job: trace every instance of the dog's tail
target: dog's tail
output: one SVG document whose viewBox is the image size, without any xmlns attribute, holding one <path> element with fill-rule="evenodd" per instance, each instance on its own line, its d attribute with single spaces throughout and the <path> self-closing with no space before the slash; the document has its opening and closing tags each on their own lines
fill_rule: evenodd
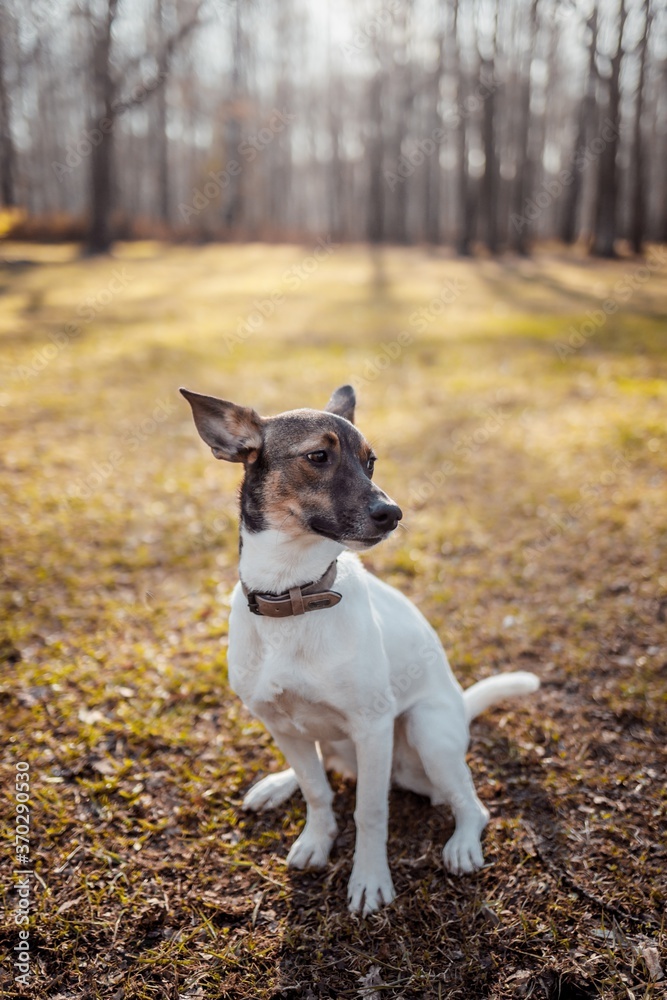
<svg viewBox="0 0 667 1000">
<path fill-rule="evenodd" d="M 508 697 L 516 697 L 535 692 L 540 686 L 539 678 L 534 673 L 522 671 L 500 674 L 481 680 L 464 691 L 464 701 L 468 722 L 494 704 Z"/>
</svg>

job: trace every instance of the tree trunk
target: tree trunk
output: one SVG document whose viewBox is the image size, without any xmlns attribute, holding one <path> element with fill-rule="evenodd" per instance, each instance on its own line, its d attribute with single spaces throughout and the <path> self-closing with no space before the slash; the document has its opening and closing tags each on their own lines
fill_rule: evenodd
<svg viewBox="0 0 667 1000">
<path fill-rule="evenodd" d="M 645 217 L 645 182 L 644 143 L 642 129 L 643 100 L 646 72 L 646 60 L 651 17 L 650 8 L 650 0 L 644 0 L 644 30 L 642 38 L 639 44 L 640 52 L 640 68 L 637 89 L 634 126 L 634 169 L 632 199 L 631 241 L 634 253 L 641 255 L 643 248 Z"/>
<path fill-rule="evenodd" d="M 331 156 L 328 174 L 328 210 L 329 230 L 336 242 L 342 238 L 346 228 L 344 221 L 344 167 L 341 155 L 341 122 L 343 98 L 343 82 L 339 76 L 333 76 L 330 72 L 329 81 L 331 99 L 329 103 L 328 122 L 331 147 Z"/>
<path fill-rule="evenodd" d="M 237 160 L 242 139 L 242 70 L 244 55 L 244 36 L 242 20 L 242 4 L 238 1 L 235 6 L 234 34 L 233 45 L 230 110 L 225 131 L 225 147 L 224 152 L 225 162 Z M 230 175 L 229 191 L 224 205 L 223 216 L 224 225 L 228 231 L 233 232 L 239 228 L 243 214 L 243 207 L 242 171 Z"/>
<path fill-rule="evenodd" d="M 110 61 L 112 24 L 116 15 L 118 0 L 109 0 L 103 21 L 93 25 L 94 38 L 92 52 L 93 112 L 90 130 L 99 141 L 91 142 L 90 165 L 90 224 L 86 251 L 91 254 L 107 253 L 112 245 L 111 219 L 114 192 L 113 173 L 113 133 L 116 112 L 114 105 L 115 90 Z"/>
<path fill-rule="evenodd" d="M 4 12 L 0 11 L 0 198 L 4 206 L 16 206 L 15 179 L 15 150 L 11 126 L 11 118 L 10 103 L 6 80 L 5 51 L 5 43 L 6 35 L 4 22 L 5 18 Z"/>
<path fill-rule="evenodd" d="M 441 240 L 440 224 L 441 188 L 440 143 L 436 141 L 434 153 L 427 159 L 424 183 L 423 205 L 424 233 L 426 241 L 436 246 Z M 441 128 L 440 103 L 440 90 L 444 67 L 444 32 L 438 35 L 438 55 L 437 62 L 429 83 L 429 109 L 427 135 L 432 136 Z"/>
<path fill-rule="evenodd" d="M 405 139 L 410 138 L 410 119 L 414 99 L 412 66 L 408 52 L 409 16 L 409 3 L 403 0 L 394 15 L 394 33 L 388 37 L 394 43 L 385 56 L 389 70 L 386 76 L 387 105 L 391 110 L 387 120 L 388 148 L 388 158 L 400 180 L 390 187 L 391 196 L 387 195 L 388 208 L 385 226 L 385 238 L 400 244 L 408 244 L 408 194 L 413 181 L 413 170 L 409 171 L 407 177 L 401 169 Z M 428 169 L 426 164 L 417 165 L 417 170 Z M 383 55 L 380 42 L 379 55 Z"/>
<path fill-rule="evenodd" d="M 517 137 L 516 173 L 513 188 L 513 215 L 518 219 L 523 220 L 525 204 L 530 192 L 531 184 L 531 158 L 529 148 L 531 84 L 531 69 L 537 31 L 537 9 L 539 0 L 532 0 L 529 17 L 529 39 L 527 53 L 526 77 L 520 81 L 520 94 L 519 119 Z M 510 245 L 518 254 L 527 255 L 529 249 L 528 228 L 527 221 L 518 222 L 510 228 Z"/>
<path fill-rule="evenodd" d="M 397 110 L 393 143 L 393 159 L 397 168 L 401 162 L 401 156 L 404 138 L 410 134 L 409 120 L 414 97 L 409 67 L 403 67 L 400 75 L 394 74 L 394 82 L 399 84 L 401 92 L 398 100 L 394 106 Z M 407 212 L 409 185 L 411 178 L 401 178 L 401 182 L 395 185 L 392 219 L 392 230 L 389 238 L 399 244 L 409 244 Z M 430 169 L 427 161 L 424 168 Z"/>
<path fill-rule="evenodd" d="M 583 183 L 582 169 L 579 164 L 584 153 L 595 106 L 595 96 L 597 76 L 595 57 L 597 46 L 597 7 L 594 7 L 586 26 L 589 32 L 588 70 L 585 94 L 580 104 L 577 128 L 577 134 L 571 159 L 572 181 L 565 192 L 560 230 L 561 239 L 569 245 L 576 241 L 578 233 L 577 219 Z"/>
<path fill-rule="evenodd" d="M 370 84 L 370 101 L 368 129 L 369 137 L 367 143 L 369 174 L 367 225 L 367 238 L 372 243 L 382 242 L 385 231 L 384 206 L 384 190 L 385 182 L 382 171 L 383 161 L 382 104 L 382 69 L 380 65 Z"/>
<path fill-rule="evenodd" d="M 608 95 L 606 124 L 608 137 L 600 157 L 599 164 L 595 222 L 595 233 L 592 253 L 597 256 L 609 258 L 616 256 L 615 246 L 618 209 L 617 201 L 618 189 L 617 164 L 616 163 L 620 122 L 620 72 L 623 52 L 622 42 L 627 11 L 624 0 L 620 0 L 618 41 L 615 53 L 611 61 L 611 69 L 608 81 Z"/>
<path fill-rule="evenodd" d="M 459 0 L 454 0 L 453 15 L 454 19 L 452 32 L 453 40 L 453 66 L 456 82 L 456 107 L 458 115 L 456 129 L 458 208 L 458 218 L 456 228 L 456 248 L 459 255 L 468 257 L 471 253 L 471 246 L 475 220 L 468 166 L 467 117 L 463 112 L 467 91 L 460 55 L 461 42 Z"/>
<path fill-rule="evenodd" d="M 167 119 L 167 101 L 166 97 L 167 85 L 167 57 L 164 19 L 165 21 L 164 0 L 156 0 L 156 10 L 158 49 L 159 54 L 158 61 L 159 84 L 156 95 L 157 105 L 157 185 L 158 189 L 157 206 L 160 220 L 168 226 L 170 222 L 169 177 Z"/>
<path fill-rule="evenodd" d="M 496 255 L 499 248 L 497 211 L 498 207 L 499 175 L 495 144 L 496 124 L 496 102 L 495 59 L 497 43 L 497 29 L 499 0 L 495 1 L 493 17 L 493 30 L 490 42 L 490 56 L 480 56 L 480 79 L 482 98 L 482 140 L 485 159 L 485 163 L 481 186 L 482 215 L 484 230 L 483 238 L 490 253 Z"/>
</svg>

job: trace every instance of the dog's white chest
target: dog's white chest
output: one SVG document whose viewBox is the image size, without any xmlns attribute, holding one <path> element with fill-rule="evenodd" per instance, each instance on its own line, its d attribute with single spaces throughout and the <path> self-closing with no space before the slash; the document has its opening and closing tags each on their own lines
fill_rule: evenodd
<svg viewBox="0 0 667 1000">
<path fill-rule="evenodd" d="M 252 714 L 259 718 L 272 731 L 298 738 L 335 740 L 346 738 L 349 734 L 340 694 L 348 685 L 336 663 L 331 661 L 331 643 L 323 640 L 322 619 L 302 618 L 285 622 L 262 622 L 262 631 L 257 631 L 255 619 L 242 612 L 230 622 L 229 674 L 231 686 Z"/>
<path fill-rule="evenodd" d="M 313 701 L 292 690 L 284 690 L 269 700 L 255 700 L 247 707 L 273 731 L 277 731 L 293 737 L 301 737 L 313 740 L 338 740 L 346 738 L 348 734 L 345 715 L 334 705 L 322 700 Z"/>
</svg>

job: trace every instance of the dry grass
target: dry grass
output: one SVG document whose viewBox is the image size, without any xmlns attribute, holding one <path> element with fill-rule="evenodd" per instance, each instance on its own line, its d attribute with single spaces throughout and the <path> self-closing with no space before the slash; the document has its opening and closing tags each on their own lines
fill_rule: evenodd
<svg viewBox="0 0 667 1000">
<path fill-rule="evenodd" d="M 373 996 L 399 998 L 655 998 L 666 995 L 647 948 L 664 948 L 665 679 L 667 668 L 667 489 L 665 449 L 667 275 L 664 264 L 642 281 L 637 261 L 597 264 L 548 252 L 526 262 L 455 261 L 412 250 L 391 250 L 372 260 L 364 248 L 337 249 L 300 282 L 290 268 L 303 266 L 309 248 L 247 246 L 182 249 L 143 244 L 120 247 L 116 260 L 79 261 L 73 248 L 7 245 L 2 269 L 0 422 L 5 457 L 1 480 L 3 791 L 6 920 L 0 941 L 2 995 L 17 996 L 10 965 L 16 938 L 11 795 L 16 760 L 29 761 L 32 778 L 32 854 L 39 877 L 32 897 L 32 983 L 23 994 L 36 998 L 309 998 Z M 491 811 L 484 871 L 459 880 L 444 873 L 438 860 L 451 818 L 409 794 L 392 793 L 389 855 L 399 897 L 391 908 L 363 922 L 345 913 L 345 892 L 353 845 L 353 789 L 335 782 L 342 831 L 325 874 L 289 874 L 283 860 L 304 818 L 300 798 L 276 816 L 245 816 L 238 805 L 253 776 L 281 766 L 269 737 L 228 691 L 225 674 L 228 598 L 236 573 L 235 494 L 239 470 L 214 462 L 196 436 L 178 384 L 235 398 L 268 413 L 300 405 L 322 405 L 334 385 L 363 376 L 358 420 L 380 456 L 376 479 L 404 506 L 406 530 L 367 557 L 367 564 L 413 597 L 437 627 L 463 684 L 496 670 L 526 665 L 543 677 L 543 690 L 531 702 L 489 713 L 474 725 L 470 762 L 481 796 Z M 560 357 L 556 350 L 610 294 L 620 304 L 579 348 Z M 250 336 L 233 339 L 260 301 L 282 290 L 285 296 Z M 612 289 L 625 275 L 637 286 L 629 295 Z M 397 354 L 393 343 L 403 330 L 415 338 Z"/>
</svg>

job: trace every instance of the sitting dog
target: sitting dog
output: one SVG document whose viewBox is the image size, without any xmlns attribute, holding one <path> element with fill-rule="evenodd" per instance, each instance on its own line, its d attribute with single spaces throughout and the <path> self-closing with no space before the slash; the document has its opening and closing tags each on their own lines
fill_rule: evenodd
<svg viewBox="0 0 667 1000">
<path fill-rule="evenodd" d="M 368 914 L 395 898 L 386 852 L 389 783 L 429 797 L 433 804 L 448 803 L 457 824 L 443 851 L 444 864 L 453 873 L 472 872 L 482 866 L 481 834 L 490 816 L 476 794 L 466 760 L 470 720 L 501 698 L 533 692 L 540 686 L 535 674 L 514 671 L 488 678 L 463 691 L 454 676 L 438 637 L 417 608 L 402 594 L 365 570 L 356 553 L 373 547 L 392 533 L 403 516 L 399 507 L 373 482 L 374 453 L 354 424 L 355 394 L 350 385 L 336 389 L 324 411 L 299 409 L 264 418 L 248 407 L 181 389 L 192 408 L 197 430 L 216 458 L 242 463 L 239 582 L 233 592 L 229 626 L 229 682 L 249 710 L 267 727 L 291 767 L 266 777 L 251 788 L 243 802 L 248 810 L 266 810 L 280 805 L 300 787 L 308 806 L 305 827 L 287 855 L 289 867 L 324 867 L 337 833 L 327 768 L 356 777 L 356 845 L 348 895 L 350 911 Z"/>
</svg>

